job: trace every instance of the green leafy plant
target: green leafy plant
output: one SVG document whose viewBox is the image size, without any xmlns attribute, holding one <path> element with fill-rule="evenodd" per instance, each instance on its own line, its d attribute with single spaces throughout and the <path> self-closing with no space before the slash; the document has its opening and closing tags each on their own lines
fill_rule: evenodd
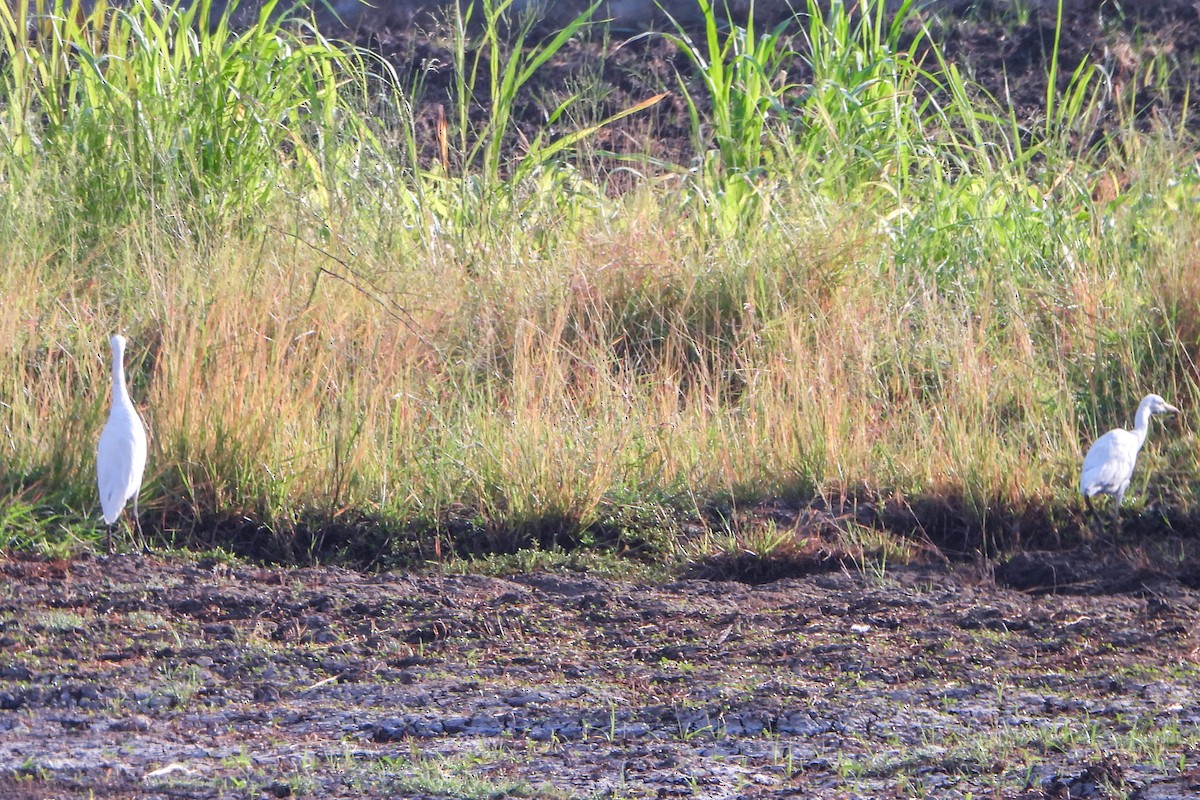
<svg viewBox="0 0 1200 800">
<path fill-rule="evenodd" d="M 796 147 L 809 169 L 819 173 L 821 185 L 839 193 L 878 182 L 894 191 L 901 190 L 930 150 L 924 121 L 925 102 L 918 97 L 918 82 L 922 75 L 919 55 L 923 37 L 918 34 L 902 46 L 902 34 L 914 4 L 908 0 L 889 13 L 885 2 L 870 2 L 852 8 L 840 0 L 834 0 L 825 11 L 820 3 L 808 3 L 806 37 L 811 80 L 802 102 Z"/>
<path fill-rule="evenodd" d="M 713 207 L 711 216 L 719 232 L 733 234 L 753 218 L 760 198 L 758 185 L 763 176 L 762 167 L 769 162 L 772 138 L 766 135 L 771 125 L 786 126 L 789 115 L 785 97 L 793 87 L 788 84 L 784 68 L 795 55 L 785 44 L 786 21 L 765 35 L 756 32 L 752 1 L 745 26 L 733 26 L 722 36 L 717 10 L 709 0 L 697 0 L 703 18 L 704 38 L 700 43 L 693 40 L 679 22 L 675 22 L 677 34 L 666 34 L 688 58 L 701 79 L 708 95 L 707 103 L 691 94 L 682 78 L 678 82 L 686 103 L 701 159 L 699 176 L 702 198 Z M 702 113 L 702 107 L 711 114 L 711 152 Z"/>
<path fill-rule="evenodd" d="M 550 199 L 554 214 L 563 206 L 553 198 L 596 196 L 600 189 L 580 186 L 585 182 L 559 162 L 572 149 L 604 127 L 655 105 L 664 95 L 653 96 L 598 121 L 560 133 L 550 134 L 581 95 L 578 91 L 547 111 L 545 124 L 530 136 L 514 125 L 518 96 L 539 70 L 588 27 L 600 3 L 594 3 L 544 40 L 533 42 L 536 18 L 532 12 L 515 19 L 514 0 L 482 0 L 454 6 L 453 37 L 455 81 L 450 121 L 438 134 L 443 170 L 430 170 L 423 175 L 426 197 L 434 214 L 461 237 L 494 236 L 501 228 L 493 223 L 510 208 L 523 208 Z M 479 106 L 488 110 L 483 116 L 472 113 Z"/>
</svg>

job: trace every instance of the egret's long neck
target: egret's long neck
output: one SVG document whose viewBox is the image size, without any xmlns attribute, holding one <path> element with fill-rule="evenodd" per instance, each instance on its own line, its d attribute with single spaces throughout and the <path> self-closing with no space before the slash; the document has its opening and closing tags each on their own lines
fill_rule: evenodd
<svg viewBox="0 0 1200 800">
<path fill-rule="evenodd" d="M 127 389 L 123 362 L 124 358 L 123 348 L 117 347 L 113 352 L 112 375 L 112 400 L 114 405 L 132 405 Z"/>
<path fill-rule="evenodd" d="M 1138 408 L 1135 417 L 1135 425 L 1132 432 L 1139 439 L 1139 447 L 1144 443 L 1147 436 L 1150 418 L 1152 414 L 1149 404 L 1141 403 Z"/>
</svg>

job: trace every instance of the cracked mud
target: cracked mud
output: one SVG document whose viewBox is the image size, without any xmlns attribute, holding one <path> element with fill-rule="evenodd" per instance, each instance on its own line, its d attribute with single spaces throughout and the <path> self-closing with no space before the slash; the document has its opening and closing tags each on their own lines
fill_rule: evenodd
<svg viewBox="0 0 1200 800">
<path fill-rule="evenodd" d="M 361 573 L 335 568 L 287 569 L 129 556 L 57 562 L 6 559 L 0 574 L 0 796 L 17 798 L 408 797 L 970 797 L 1195 797 L 1200 790 L 1200 671 L 1193 660 L 1200 595 L 1176 581 L 1124 594 L 1042 595 L 1006 589 L 975 568 L 903 567 L 878 575 L 843 570 L 760 585 L 693 580 L 646 586 L 580 575 L 539 573 L 511 578 Z"/>
</svg>

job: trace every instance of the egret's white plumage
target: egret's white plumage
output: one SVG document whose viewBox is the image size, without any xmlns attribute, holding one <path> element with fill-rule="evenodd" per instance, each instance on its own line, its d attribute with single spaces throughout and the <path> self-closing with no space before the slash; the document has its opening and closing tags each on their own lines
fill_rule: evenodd
<svg viewBox="0 0 1200 800">
<path fill-rule="evenodd" d="M 1079 488 L 1090 506 L 1092 497 L 1102 492 L 1114 496 L 1114 519 L 1117 514 L 1124 495 L 1130 483 L 1138 453 L 1146 440 L 1150 418 L 1154 414 L 1179 411 L 1157 394 L 1147 394 L 1139 404 L 1133 430 L 1114 429 L 1101 436 L 1092 444 L 1085 457 L 1081 473 Z"/>
<path fill-rule="evenodd" d="M 112 352 L 112 399 L 109 417 L 100 437 L 97 453 L 97 480 L 104 520 L 111 528 L 118 521 L 127 501 L 132 499 L 133 517 L 139 531 L 137 500 L 147 456 L 147 442 L 145 428 L 131 400 L 125 382 L 124 365 L 125 337 L 115 334 L 110 340 Z"/>
</svg>

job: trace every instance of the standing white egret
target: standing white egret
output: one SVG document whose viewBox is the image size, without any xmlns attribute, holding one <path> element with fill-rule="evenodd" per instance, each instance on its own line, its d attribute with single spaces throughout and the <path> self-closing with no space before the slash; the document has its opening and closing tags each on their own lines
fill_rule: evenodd
<svg viewBox="0 0 1200 800">
<path fill-rule="evenodd" d="M 112 399 L 109 417 L 100 437 L 97 454 L 97 480 L 104 519 L 108 526 L 106 542 L 110 553 L 112 548 L 112 531 L 121 516 L 126 502 L 132 498 L 133 516 L 139 540 L 142 535 L 137 505 L 147 454 L 147 440 L 144 426 L 131 400 L 125 383 L 124 358 L 126 339 L 118 334 L 110 338 L 112 353 Z"/>
<path fill-rule="evenodd" d="M 1094 513 L 1091 498 L 1098 493 L 1106 493 L 1114 496 L 1113 509 L 1114 524 L 1118 521 L 1121 502 L 1130 483 L 1137 456 L 1146 439 L 1151 415 L 1161 413 L 1178 412 L 1177 408 L 1169 404 L 1157 394 L 1147 394 L 1140 403 L 1135 416 L 1135 424 L 1132 430 L 1114 429 L 1101 436 L 1092 444 L 1085 457 L 1082 468 L 1079 488 L 1084 497 L 1090 512 Z"/>
</svg>

